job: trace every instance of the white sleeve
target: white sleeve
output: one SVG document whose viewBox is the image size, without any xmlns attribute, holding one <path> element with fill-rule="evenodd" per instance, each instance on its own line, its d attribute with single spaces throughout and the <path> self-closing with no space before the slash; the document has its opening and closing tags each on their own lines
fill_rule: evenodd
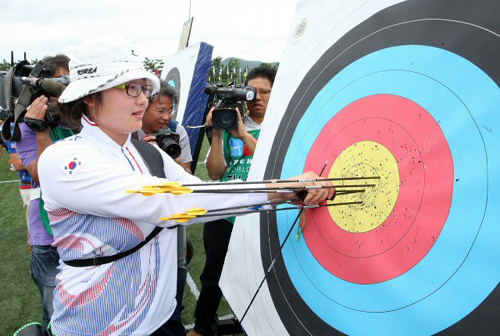
<svg viewBox="0 0 500 336">
<path fill-rule="evenodd" d="M 192 162 L 191 148 L 190 145 L 189 138 L 187 132 L 183 126 L 179 125 L 177 127 L 177 133 L 179 134 L 180 138 L 181 153 L 180 158 L 183 163 L 187 163 Z"/>
<path fill-rule="evenodd" d="M 47 148 L 40 157 L 38 169 L 46 210 L 65 208 L 80 213 L 113 218 L 126 218 L 136 222 L 140 222 L 163 226 L 178 224 L 173 221 L 160 221 L 159 217 L 167 217 L 177 213 L 182 213 L 192 208 L 214 209 L 265 202 L 267 198 L 267 194 L 234 194 L 194 193 L 176 196 L 169 194 L 162 194 L 146 197 L 140 194 L 126 194 L 125 190 L 140 190 L 142 186 L 161 183 L 167 181 L 121 167 L 101 153 L 87 146 L 67 146 L 63 141 Z M 164 159 L 166 176 L 172 181 L 194 182 L 201 180 L 188 174 L 167 155 L 162 154 Z M 183 224 L 190 224 L 207 221 L 202 218 L 196 218 Z M 69 162 L 74 162 L 73 167 L 71 175 L 68 171 Z"/>
</svg>

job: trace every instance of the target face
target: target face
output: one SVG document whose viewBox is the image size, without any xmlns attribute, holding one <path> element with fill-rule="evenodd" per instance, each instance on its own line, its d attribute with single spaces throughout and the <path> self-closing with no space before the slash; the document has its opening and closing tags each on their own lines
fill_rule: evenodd
<svg viewBox="0 0 500 336">
<path fill-rule="evenodd" d="M 302 236 L 287 241 L 268 281 L 269 291 L 279 316 L 290 334 L 330 334 L 336 331 L 349 334 L 432 334 L 440 332 L 463 333 L 498 330 L 500 323 L 492 314 L 498 310 L 498 285 L 500 277 L 498 237 L 500 162 L 498 153 L 500 122 L 497 111 L 500 105 L 499 70 L 500 43 L 497 25 L 493 27 L 500 5 L 491 1 L 470 2 L 464 1 L 407 1 L 381 11 L 347 33 L 316 62 L 293 95 L 283 117 L 271 150 L 276 159 L 268 161 L 264 178 L 289 178 L 310 170 L 318 173 L 324 169 L 323 177 L 378 177 L 361 183 L 370 184 L 363 193 L 337 196 L 334 202 L 364 201 L 355 205 L 308 210 Z M 261 216 L 261 250 L 264 269 L 268 268 L 298 214 L 283 211 Z"/>
<path fill-rule="evenodd" d="M 176 89 L 176 91 L 179 96 L 178 100 L 180 100 L 181 88 L 181 79 L 179 70 L 175 67 L 171 68 L 173 69 L 170 69 L 166 77 L 165 76 L 165 81 L 171 86 Z M 175 121 L 178 113 L 178 108 L 179 104 L 177 103 L 178 104 L 174 104 L 174 113 L 173 118 Z"/>
</svg>

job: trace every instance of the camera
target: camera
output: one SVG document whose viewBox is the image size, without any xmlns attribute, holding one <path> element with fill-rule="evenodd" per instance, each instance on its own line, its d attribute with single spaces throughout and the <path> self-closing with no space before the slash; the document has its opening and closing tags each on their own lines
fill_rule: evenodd
<svg viewBox="0 0 500 336">
<path fill-rule="evenodd" d="M 222 129 L 227 130 L 236 129 L 238 126 L 238 119 L 236 106 L 242 114 L 243 109 L 241 105 L 243 101 L 250 101 L 254 99 L 256 95 L 256 90 L 252 87 L 240 87 L 242 86 L 225 87 L 207 86 L 204 91 L 206 94 L 213 95 L 219 100 L 212 114 L 213 129 Z"/>
<path fill-rule="evenodd" d="M 167 129 L 163 129 L 156 133 L 151 136 L 155 136 L 156 142 L 161 149 L 165 152 L 173 159 L 175 159 L 179 157 L 181 153 L 181 148 L 179 143 L 180 141 L 180 134 L 174 133 Z"/>
<path fill-rule="evenodd" d="M 60 122 L 60 117 L 57 102 L 53 100 L 49 100 L 49 104 L 44 120 L 24 118 L 27 108 L 35 99 L 43 95 L 49 98 L 59 96 L 69 83 L 69 76 L 63 76 L 59 78 L 48 78 L 52 76 L 52 72 L 39 61 L 36 65 L 32 65 L 27 61 L 21 61 L 6 72 L 0 73 L 0 87 L 4 89 L 0 94 L 4 93 L 0 99 L 0 118 L 5 121 L 1 135 L 4 141 L 19 141 L 21 137 L 19 123 L 24 121 L 31 127 L 36 130 L 43 130 L 50 126 L 55 126 Z M 14 122 L 14 130 L 11 132 L 11 122 Z"/>
</svg>

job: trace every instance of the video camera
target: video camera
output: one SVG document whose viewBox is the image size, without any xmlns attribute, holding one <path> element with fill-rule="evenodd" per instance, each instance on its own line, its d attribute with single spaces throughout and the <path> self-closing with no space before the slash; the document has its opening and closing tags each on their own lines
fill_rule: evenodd
<svg viewBox="0 0 500 336">
<path fill-rule="evenodd" d="M 165 152 L 173 159 L 175 159 L 179 157 L 181 153 L 180 140 L 180 135 L 171 131 L 167 129 L 163 129 L 159 132 L 150 136 L 155 136 L 156 142 L 161 149 Z"/>
<path fill-rule="evenodd" d="M 59 110 L 55 101 L 49 99 L 49 106 L 43 121 L 36 119 L 28 118 L 24 118 L 27 108 L 34 100 L 42 95 L 49 97 L 59 97 L 69 83 L 69 76 L 62 76 L 58 78 L 50 78 L 52 75 L 51 71 L 40 62 L 35 65 L 31 65 L 28 61 L 21 61 L 10 69 L 9 71 L 0 73 L 0 88 L 4 88 L 0 92 L 0 119 L 4 120 L 1 135 L 4 141 L 19 141 L 21 137 L 21 133 L 18 124 L 24 121 L 31 127 L 36 130 L 43 130 L 50 126 L 58 125 L 60 120 Z M 13 133 L 11 130 L 11 122 L 14 122 L 14 128 Z"/>
<path fill-rule="evenodd" d="M 243 110 L 241 105 L 243 101 L 250 101 L 254 99 L 256 95 L 256 90 L 252 87 L 244 87 L 240 86 L 226 87 L 218 87 L 210 85 L 205 88 L 204 92 L 209 95 L 214 95 L 219 100 L 216 105 L 216 107 L 212 114 L 213 129 L 226 129 L 224 130 L 236 129 L 238 125 L 238 119 L 236 106 L 242 114 Z"/>
</svg>

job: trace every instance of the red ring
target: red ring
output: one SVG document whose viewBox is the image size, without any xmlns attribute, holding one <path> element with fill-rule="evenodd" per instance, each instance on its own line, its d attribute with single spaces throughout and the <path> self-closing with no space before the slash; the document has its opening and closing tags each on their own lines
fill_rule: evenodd
<svg viewBox="0 0 500 336">
<path fill-rule="evenodd" d="M 390 150 L 398 163 L 401 184 L 399 195 L 393 210 L 389 216 L 378 228 L 362 233 L 353 233 L 345 231 L 335 224 L 326 208 L 309 210 L 307 225 L 304 231 L 304 238 L 311 252 L 320 264 L 337 277 L 353 283 L 370 284 L 382 282 L 396 277 L 408 271 L 424 257 L 435 243 L 446 221 L 450 209 L 453 189 L 453 167 L 451 151 L 440 127 L 430 114 L 417 104 L 405 98 L 392 95 L 377 95 L 363 98 L 347 106 L 333 117 L 325 126 L 308 154 L 304 171 L 320 171 L 327 160 L 331 161 L 350 145 L 362 141 L 372 141 L 380 143 Z M 329 171 L 334 162 L 330 162 L 325 171 Z"/>
</svg>

